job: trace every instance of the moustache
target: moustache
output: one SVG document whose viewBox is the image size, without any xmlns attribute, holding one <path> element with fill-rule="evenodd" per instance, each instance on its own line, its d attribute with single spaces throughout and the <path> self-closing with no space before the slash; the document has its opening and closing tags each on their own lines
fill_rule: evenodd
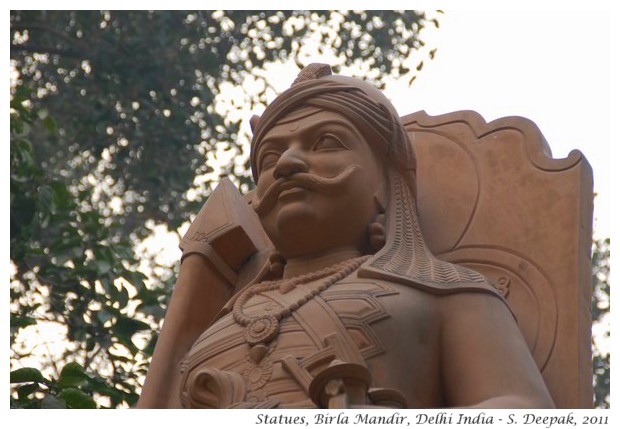
<svg viewBox="0 0 620 429">
<path fill-rule="evenodd" d="M 266 190 L 262 198 L 254 197 L 251 204 L 256 213 L 259 215 L 266 213 L 276 203 L 280 193 L 284 190 L 299 187 L 313 191 L 326 192 L 335 192 L 339 191 L 341 187 L 360 167 L 356 165 L 353 165 L 348 167 L 341 173 L 334 177 L 328 178 L 318 176 L 307 173 L 296 173 L 289 177 L 281 177 L 275 180 Z"/>
</svg>

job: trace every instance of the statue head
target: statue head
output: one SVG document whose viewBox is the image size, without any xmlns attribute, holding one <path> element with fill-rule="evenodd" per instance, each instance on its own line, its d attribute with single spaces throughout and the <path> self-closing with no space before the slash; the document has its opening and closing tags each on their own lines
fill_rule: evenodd
<svg viewBox="0 0 620 429">
<path fill-rule="evenodd" d="M 351 247 L 362 253 L 375 255 L 360 270 L 360 274 L 372 277 L 391 278 L 433 288 L 438 285 L 458 288 L 458 284 L 485 281 L 477 273 L 435 259 L 425 244 L 420 231 L 415 208 L 415 158 L 412 144 L 391 102 L 375 87 L 359 79 L 332 75 L 328 65 L 312 64 L 303 69 L 291 87 L 272 102 L 261 117 L 252 119 L 253 136 L 251 150 L 252 173 L 257 186 L 253 203 L 265 230 L 276 247 L 285 258 L 319 254 L 336 248 Z"/>
<path fill-rule="evenodd" d="M 367 226 L 384 210 L 382 203 L 385 199 L 386 166 L 399 170 L 413 183 L 415 164 L 412 147 L 392 105 L 382 93 L 369 84 L 357 79 L 332 75 L 329 66 L 311 65 L 303 70 L 291 88 L 279 96 L 267 109 L 261 118 L 253 121 L 254 134 L 251 156 L 253 174 L 257 185 L 255 208 L 269 236 L 285 258 L 319 253 L 328 249 L 352 247 L 361 253 L 369 253 L 373 251 Z"/>
</svg>

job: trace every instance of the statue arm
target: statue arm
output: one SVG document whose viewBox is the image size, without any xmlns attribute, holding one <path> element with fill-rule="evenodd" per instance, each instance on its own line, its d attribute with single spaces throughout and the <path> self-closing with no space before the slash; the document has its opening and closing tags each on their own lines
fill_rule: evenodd
<svg viewBox="0 0 620 429">
<path fill-rule="evenodd" d="M 207 327 L 232 294 L 232 286 L 202 254 L 192 253 L 183 259 L 161 332 L 151 362 L 138 404 L 138 408 L 180 408 L 180 401 L 173 392 L 177 392 L 180 381 L 179 364 L 186 353 L 199 336 Z"/>
<path fill-rule="evenodd" d="M 481 408 L 555 408 L 539 370 L 513 317 L 508 308 L 498 297 L 484 293 L 469 293 L 465 292 L 442 297 L 442 338 L 441 342 L 442 358 L 442 374 L 444 395 L 447 406 Z"/>
<path fill-rule="evenodd" d="M 190 226 L 181 243 L 183 254 L 178 278 L 173 291 L 138 404 L 138 408 L 181 408 L 179 395 L 181 377 L 179 364 L 201 333 L 206 330 L 233 294 L 260 276 L 269 254 L 269 242 L 264 233 L 257 216 L 229 179 L 223 179 L 207 201 Z"/>
</svg>

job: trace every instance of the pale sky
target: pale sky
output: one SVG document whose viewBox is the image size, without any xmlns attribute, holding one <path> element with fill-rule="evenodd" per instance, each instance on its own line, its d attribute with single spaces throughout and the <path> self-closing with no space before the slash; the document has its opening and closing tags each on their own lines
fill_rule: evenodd
<svg viewBox="0 0 620 429">
<path fill-rule="evenodd" d="M 580 149 L 593 168 L 595 191 L 598 195 L 595 201 L 595 230 L 598 237 L 610 236 L 610 145 L 609 22 L 601 12 L 533 11 L 447 11 L 440 19 L 440 30 L 428 32 L 424 40 L 431 46 L 438 48 L 434 61 L 425 61 L 425 66 L 410 89 L 405 84 L 397 85 L 389 95 L 402 115 L 420 110 L 436 115 L 458 110 L 475 110 L 489 122 L 504 116 L 522 116 L 533 120 L 541 130 L 552 150 L 554 158 L 564 158 L 573 149 Z"/>
</svg>

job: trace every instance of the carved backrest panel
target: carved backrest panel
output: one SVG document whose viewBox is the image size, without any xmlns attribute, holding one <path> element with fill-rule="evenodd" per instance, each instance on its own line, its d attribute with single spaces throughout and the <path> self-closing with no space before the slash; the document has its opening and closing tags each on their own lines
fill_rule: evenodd
<svg viewBox="0 0 620 429">
<path fill-rule="evenodd" d="M 413 139 L 418 165 L 418 207 L 421 226 L 429 247 L 440 258 L 476 269 L 487 277 L 504 295 L 516 318 L 557 406 L 563 408 L 592 408 L 591 324 L 590 308 L 591 290 L 590 262 L 593 192 L 591 167 L 580 152 L 572 151 L 566 159 L 553 159 L 546 141 L 535 124 L 525 118 L 507 117 L 488 123 L 476 112 L 463 111 L 432 117 L 422 111 L 403 117 L 403 124 Z"/>
</svg>

